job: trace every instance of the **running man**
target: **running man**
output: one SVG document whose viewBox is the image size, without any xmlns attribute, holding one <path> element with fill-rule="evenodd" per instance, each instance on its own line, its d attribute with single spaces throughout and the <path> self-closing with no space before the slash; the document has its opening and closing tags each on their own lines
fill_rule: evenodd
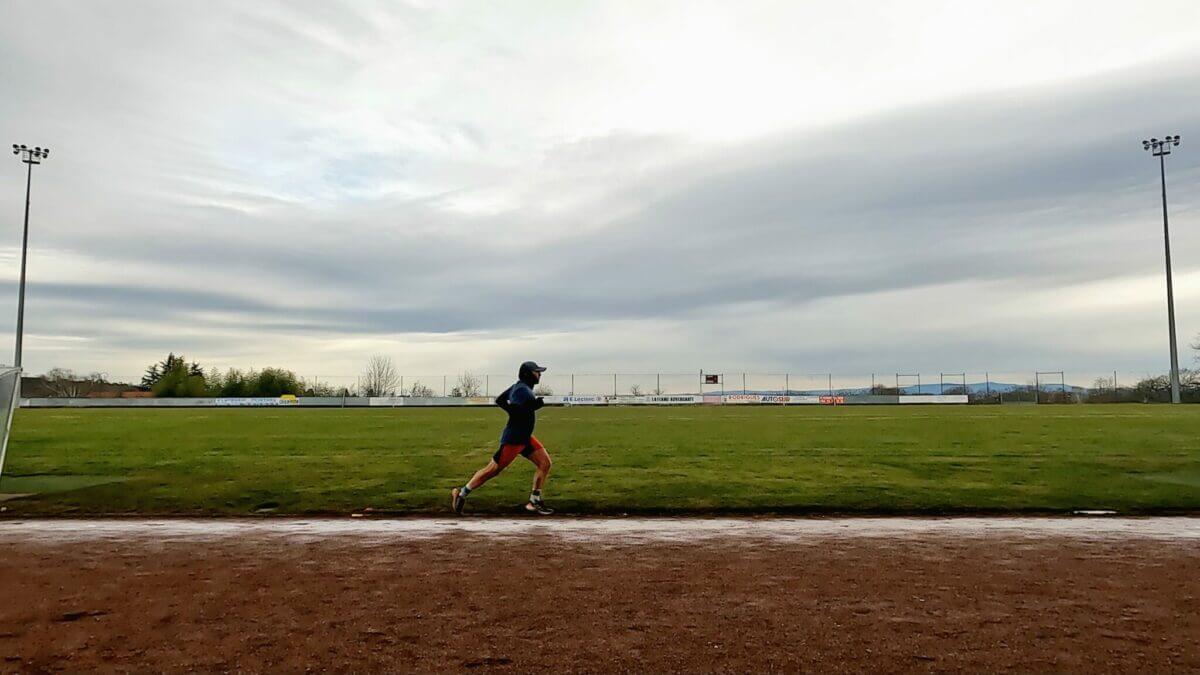
<svg viewBox="0 0 1200 675">
<path fill-rule="evenodd" d="M 495 403 L 508 413 L 508 422 L 501 435 L 499 448 L 487 465 L 475 473 L 465 486 L 452 489 L 452 505 L 455 512 L 461 515 L 469 494 L 500 473 L 520 454 L 536 466 L 529 502 L 524 507 L 529 512 L 545 516 L 554 512 L 543 503 L 541 491 L 551 470 L 552 462 L 544 446 L 532 435 L 535 425 L 535 412 L 545 404 L 543 398 L 535 395 L 533 388 L 540 380 L 542 374 L 546 369 L 529 360 L 519 367 L 519 380 L 496 398 Z"/>
</svg>

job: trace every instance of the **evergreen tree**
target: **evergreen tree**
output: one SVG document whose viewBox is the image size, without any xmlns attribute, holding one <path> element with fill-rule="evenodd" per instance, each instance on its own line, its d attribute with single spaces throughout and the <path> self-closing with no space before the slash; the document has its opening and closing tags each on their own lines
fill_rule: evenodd
<svg viewBox="0 0 1200 675">
<path fill-rule="evenodd" d="M 208 394 L 208 387 L 202 367 L 197 362 L 187 363 L 182 355 L 177 356 L 172 352 L 162 361 L 154 364 L 147 369 L 142 380 L 142 386 L 151 390 L 156 397 L 202 397 Z"/>
</svg>

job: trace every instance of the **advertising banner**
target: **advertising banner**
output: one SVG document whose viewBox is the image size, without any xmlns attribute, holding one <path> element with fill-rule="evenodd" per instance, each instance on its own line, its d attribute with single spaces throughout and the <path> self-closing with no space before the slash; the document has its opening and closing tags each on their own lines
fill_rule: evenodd
<svg viewBox="0 0 1200 675">
<path fill-rule="evenodd" d="M 368 405 L 372 407 L 426 406 L 434 405 L 439 406 L 475 406 L 492 405 L 495 401 L 489 397 L 416 397 L 382 396 L 368 398 Z"/>
<path fill-rule="evenodd" d="M 703 402 L 703 397 L 695 395 L 652 395 L 644 397 L 645 403 L 653 405 L 669 405 L 694 404 Z"/>
<path fill-rule="evenodd" d="M 551 397 L 546 398 L 547 403 L 556 402 L 552 400 L 556 398 L 564 405 L 604 405 L 609 403 L 608 396 L 594 395 L 591 396 L 573 396 Z"/>
<path fill-rule="evenodd" d="M 629 395 L 625 396 L 609 397 L 609 403 L 617 405 L 682 405 L 695 404 L 703 402 L 703 397 L 696 395 L 643 395 L 635 396 Z"/>
<path fill-rule="evenodd" d="M 781 405 L 814 404 L 825 403 L 825 399 L 830 397 L 791 395 L 759 394 L 730 394 L 723 397 L 721 402 L 729 404 L 772 404 Z"/>
<path fill-rule="evenodd" d="M 225 398 L 217 398 L 213 401 L 215 406 L 232 406 L 255 407 L 268 406 L 297 405 L 298 402 L 295 396 L 288 398 L 277 397 L 269 398 L 241 398 L 237 397 Z"/>
</svg>

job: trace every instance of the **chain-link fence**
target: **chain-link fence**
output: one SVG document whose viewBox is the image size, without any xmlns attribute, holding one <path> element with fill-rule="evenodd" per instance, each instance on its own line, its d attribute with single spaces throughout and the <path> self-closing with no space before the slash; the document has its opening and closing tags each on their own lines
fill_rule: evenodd
<svg viewBox="0 0 1200 675">
<path fill-rule="evenodd" d="M 537 389 L 542 395 L 595 396 L 736 394 L 844 396 L 869 395 L 967 394 L 972 403 L 1169 402 L 1171 386 L 1167 375 L 1126 371 L 1075 372 L 1056 370 L 957 372 L 929 372 L 910 370 L 856 374 L 797 372 L 755 372 L 738 370 L 648 373 L 549 372 L 545 373 Z M 515 382 L 515 375 L 462 371 L 452 374 L 397 374 L 388 381 L 368 386 L 365 375 L 297 373 L 305 394 L 330 396 L 493 397 Z M 1181 391 L 1184 402 L 1200 402 L 1200 370 L 1185 369 L 1181 373 Z M 108 377 L 109 382 L 139 382 L 140 377 Z"/>
</svg>

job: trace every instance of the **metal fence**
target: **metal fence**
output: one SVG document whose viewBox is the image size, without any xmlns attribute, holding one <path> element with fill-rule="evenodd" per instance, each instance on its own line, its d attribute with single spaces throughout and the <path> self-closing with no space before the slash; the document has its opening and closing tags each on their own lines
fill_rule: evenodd
<svg viewBox="0 0 1200 675">
<path fill-rule="evenodd" d="M 1016 403 L 1169 401 L 1169 385 L 1165 375 L 1124 371 L 1075 372 L 1056 370 L 958 372 L 929 372 L 914 370 L 899 370 L 853 375 L 834 373 L 792 372 L 754 372 L 738 370 L 644 373 L 549 372 L 544 373 L 538 392 L 548 395 L 587 396 L 738 394 L 796 395 L 929 394 L 968 394 L 973 402 Z M 515 374 L 475 373 L 464 371 L 452 374 L 400 374 L 392 386 L 376 395 L 431 397 L 462 396 L 495 396 L 515 381 Z M 308 390 L 324 395 L 366 396 L 363 375 L 298 374 Z M 1200 370 L 1183 370 L 1182 378 L 1184 401 L 1200 402 Z M 123 380 L 137 382 L 140 377 Z"/>
</svg>

